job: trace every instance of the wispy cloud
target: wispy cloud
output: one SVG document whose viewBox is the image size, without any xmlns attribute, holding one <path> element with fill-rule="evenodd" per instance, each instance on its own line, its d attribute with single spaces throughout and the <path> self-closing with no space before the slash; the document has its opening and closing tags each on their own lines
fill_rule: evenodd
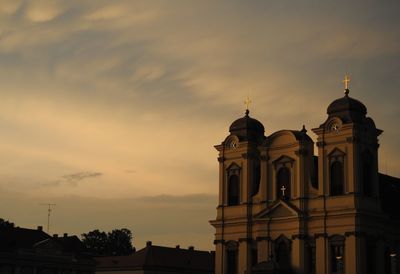
<svg viewBox="0 0 400 274">
<path fill-rule="evenodd" d="M 180 1 L 158 0 L 149 1 L 107 0 L 90 1 L 42 0 L 32 1 L 0 0 L 0 140 L 0 186 L 15 191 L 23 189 L 32 195 L 53 197 L 63 195 L 91 196 L 111 199 L 135 196 L 133 207 L 157 205 L 159 212 L 163 206 L 169 207 L 171 214 L 181 211 L 185 202 L 198 209 L 198 204 L 216 206 L 213 198 L 194 193 L 215 194 L 218 190 L 218 170 L 217 153 L 213 147 L 227 136 L 230 123 L 244 113 L 243 100 L 249 92 L 253 102 L 249 114 L 264 123 L 267 135 L 283 128 L 300 129 L 304 123 L 308 129 L 317 126 L 326 119 L 326 108 L 331 101 L 342 96 L 341 78 L 346 71 L 352 78 L 350 95 L 365 103 L 377 126 L 385 130 L 381 138 L 380 157 L 393 166 L 391 174 L 400 176 L 400 171 L 394 168 L 399 161 L 400 149 L 400 132 L 397 127 L 400 96 L 400 33 L 399 0 L 387 3 L 351 1 L 344 9 L 340 2 L 312 1 Z M 185 210 L 188 222 L 199 222 L 197 215 Z M 139 211 L 135 215 L 139 221 L 143 214 Z M 105 218 L 96 214 L 100 223 Z"/>
<path fill-rule="evenodd" d="M 103 174 L 99 172 L 76 172 L 78 173 L 68 174 L 61 177 L 66 180 L 69 183 L 76 183 L 83 180 L 90 178 L 102 176 Z"/>
<path fill-rule="evenodd" d="M 59 186 L 63 185 L 72 186 L 76 187 L 79 183 L 85 180 L 97 177 L 103 176 L 103 174 L 99 172 L 91 172 L 87 171 L 85 172 L 80 172 L 64 175 L 60 177 L 62 178 L 53 181 L 41 183 L 42 186 Z"/>
</svg>

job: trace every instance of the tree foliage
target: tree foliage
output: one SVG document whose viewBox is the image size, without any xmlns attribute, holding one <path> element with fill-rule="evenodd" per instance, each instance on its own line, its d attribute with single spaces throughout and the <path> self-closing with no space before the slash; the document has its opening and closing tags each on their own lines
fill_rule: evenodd
<svg viewBox="0 0 400 274">
<path fill-rule="evenodd" d="M 14 223 L 7 221 L 9 220 L 5 220 L 1 218 L 0 219 L 0 228 L 12 228 L 14 227 Z"/>
<path fill-rule="evenodd" d="M 98 230 L 98 229 L 82 234 L 82 241 L 88 250 L 95 255 L 127 255 L 131 254 L 134 250 L 132 244 L 132 240 L 133 238 L 132 233 L 129 229 L 123 228 L 121 229 L 115 229 L 108 233 Z"/>
</svg>

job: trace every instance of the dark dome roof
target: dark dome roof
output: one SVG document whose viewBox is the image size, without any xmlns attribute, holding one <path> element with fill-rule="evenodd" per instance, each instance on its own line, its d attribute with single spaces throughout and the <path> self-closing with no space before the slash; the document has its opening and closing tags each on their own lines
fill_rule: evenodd
<svg viewBox="0 0 400 274">
<path fill-rule="evenodd" d="M 364 104 L 359 101 L 348 96 L 348 92 L 347 90 L 345 96 L 334 101 L 328 106 L 327 113 L 330 117 L 334 116 L 339 117 L 345 122 L 357 122 L 362 121 L 366 114 L 367 114 L 367 110 Z"/>
<path fill-rule="evenodd" d="M 264 137 L 264 127 L 261 122 L 249 116 L 249 112 L 247 109 L 246 112 L 245 116 L 234 121 L 231 125 L 229 129 L 230 133 L 235 135 L 239 137 L 240 140 L 242 140 L 246 141 L 251 140 L 255 141 L 259 139 L 260 137 Z"/>
</svg>

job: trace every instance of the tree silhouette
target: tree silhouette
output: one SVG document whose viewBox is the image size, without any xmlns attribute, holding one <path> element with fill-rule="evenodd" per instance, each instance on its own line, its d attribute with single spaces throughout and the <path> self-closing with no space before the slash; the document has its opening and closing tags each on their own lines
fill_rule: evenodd
<svg viewBox="0 0 400 274">
<path fill-rule="evenodd" d="M 108 233 L 108 248 L 107 248 L 110 253 L 114 255 L 127 255 L 132 253 L 133 252 L 132 241 L 132 234 L 130 230 L 128 229 L 122 228 L 124 229 L 115 229 Z"/>
<path fill-rule="evenodd" d="M 121 229 L 115 229 L 108 233 L 98 230 L 98 229 L 82 234 L 82 242 L 91 253 L 95 255 L 127 255 L 131 254 L 135 250 L 132 246 L 132 233 L 129 229 L 123 228 Z"/>
<path fill-rule="evenodd" d="M 0 228 L 12 228 L 14 227 L 14 223 L 7 221 L 9 220 L 5 220 L 1 218 L 0 219 Z"/>
</svg>

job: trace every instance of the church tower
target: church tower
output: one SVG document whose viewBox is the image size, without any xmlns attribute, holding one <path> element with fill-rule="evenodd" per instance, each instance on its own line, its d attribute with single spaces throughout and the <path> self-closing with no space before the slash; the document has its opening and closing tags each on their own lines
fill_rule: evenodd
<svg viewBox="0 0 400 274">
<path fill-rule="evenodd" d="M 329 105 L 327 110 L 328 118 L 320 127 L 313 130 L 318 137 L 317 141 L 320 171 L 319 176 L 319 181 L 321 185 L 319 192 L 320 196 L 324 194 L 331 197 L 349 194 L 354 194 L 360 204 L 356 206 L 364 207 L 366 203 L 371 203 L 379 198 L 378 177 L 378 136 L 383 132 L 376 128 L 375 124 L 371 118 L 366 117 L 367 111 L 366 107 L 359 101 L 350 97 L 349 94 L 348 83 L 349 79 L 345 77 L 346 87 L 344 96 L 334 101 Z"/>
<path fill-rule="evenodd" d="M 350 91 L 348 85 L 350 79 L 346 76 L 344 81 L 345 85 L 345 93 L 343 97 L 332 102 L 328 107 L 327 112 L 328 116 L 325 122 L 312 131 L 317 135 L 318 159 L 318 170 L 319 194 L 323 199 L 323 203 L 318 206 L 322 208 L 325 215 L 322 225 L 324 229 L 322 234 L 317 236 L 317 242 L 330 248 L 324 250 L 324 256 L 330 260 L 317 262 L 318 271 L 325 271 L 343 267 L 346 273 L 367 273 L 367 263 L 372 261 L 383 266 L 383 257 L 382 242 L 378 242 L 376 236 L 376 216 L 382 215 L 379 184 L 378 161 L 378 137 L 383 131 L 377 129 L 373 120 L 366 116 L 367 112 L 365 105 L 349 96 Z M 369 266 L 376 269 L 377 264 Z"/>
<path fill-rule="evenodd" d="M 220 145 L 214 146 L 219 152 L 219 204 L 217 210 L 217 218 L 213 225 L 217 228 L 216 237 L 216 273 L 244 273 L 246 269 L 251 268 L 251 262 L 257 260 L 256 256 L 254 243 L 252 241 L 252 218 L 253 214 L 252 209 L 253 198 L 258 192 L 260 187 L 261 173 L 261 168 L 259 146 L 265 141 L 264 130 L 264 126 L 258 121 L 249 116 L 249 111 L 247 108 L 244 117 L 238 119 L 233 122 L 229 129 L 230 134 Z"/>
<path fill-rule="evenodd" d="M 266 135 L 263 124 L 250 116 L 248 105 L 244 116 L 234 121 L 229 128 L 229 135 L 216 148 L 218 152 L 219 172 L 219 195 L 216 219 L 209 222 L 215 229 L 215 274 L 251 274 L 268 273 L 291 274 L 399 274 L 400 262 L 396 257 L 400 252 L 400 214 L 397 209 L 400 198 L 400 179 L 378 173 L 378 138 L 382 131 L 376 128 L 374 121 L 367 116 L 367 109 L 363 103 L 351 97 L 346 76 L 344 96 L 332 102 L 327 109 L 327 118 L 320 126 L 312 130 L 316 135 L 318 154 L 314 156 L 314 143 L 304 126 L 299 130 L 282 130 Z"/>
</svg>

